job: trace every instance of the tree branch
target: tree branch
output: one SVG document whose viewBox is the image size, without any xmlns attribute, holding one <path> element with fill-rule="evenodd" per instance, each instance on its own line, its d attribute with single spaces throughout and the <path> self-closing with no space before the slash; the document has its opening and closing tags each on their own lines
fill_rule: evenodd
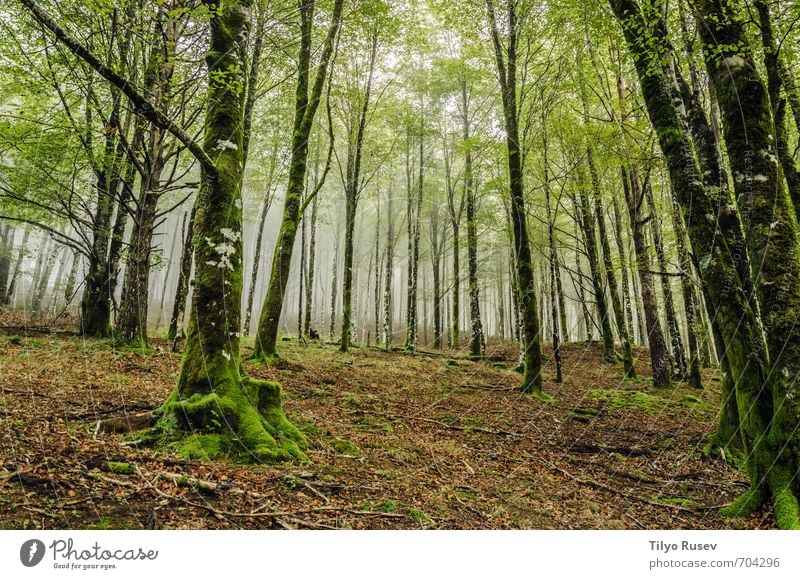
<svg viewBox="0 0 800 579">
<path fill-rule="evenodd" d="M 170 132 L 185 145 L 209 175 L 216 175 L 217 171 L 214 162 L 198 142 L 194 141 L 185 131 L 173 123 L 165 114 L 158 110 L 124 78 L 102 63 L 92 52 L 71 36 L 40 6 L 33 0 L 19 0 L 41 24 L 50 30 L 70 51 L 83 60 L 99 74 L 124 94 L 135 107 L 135 113 L 159 128 Z"/>
</svg>

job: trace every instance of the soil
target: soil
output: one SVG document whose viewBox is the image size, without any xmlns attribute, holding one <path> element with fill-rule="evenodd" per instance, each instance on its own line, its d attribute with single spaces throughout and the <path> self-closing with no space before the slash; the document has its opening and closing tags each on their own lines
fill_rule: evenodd
<svg viewBox="0 0 800 579">
<path fill-rule="evenodd" d="M 186 461 L 169 452 L 136 447 L 136 433 L 115 433 L 107 425 L 139 420 L 162 403 L 175 383 L 181 357 L 164 342 L 154 339 L 155 353 L 145 355 L 114 348 L 110 342 L 45 332 L 0 336 L 0 529 L 256 529 L 279 528 L 416 529 L 688 529 L 771 528 L 775 522 L 768 510 L 746 519 L 722 518 L 717 511 L 746 489 L 746 476 L 717 456 L 703 456 L 703 447 L 714 428 L 721 389 L 716 370 L 704 370 L 705 390 L 691 390 L 683 383 L 665 391 L 649 387 L 646 351 L 637 351 L 640 381 L 624 381 L 622 364 L 602 364 L 600 346 L 593 343 L 567 344 L 563 350 L 565 383 L 554 384 L 551 363 L 545 369 L 545 389 L 555 400 L 544 403 L 516 391 L 521 376 L 512 369 L 518 352 L 513 344 L 489 343 L 487 360 L 471 361 L 462 352 L 424 351 L 414 354 L 361 347 L 340 355 L 334 345 L 281 341 L 281 360 L 271 367 L 245 366 L 249 375 L 276 380 L 283 386 L 286 412 L 308 437 L 310 462 L 244 466 L 222 462 Z"/>
</svg>

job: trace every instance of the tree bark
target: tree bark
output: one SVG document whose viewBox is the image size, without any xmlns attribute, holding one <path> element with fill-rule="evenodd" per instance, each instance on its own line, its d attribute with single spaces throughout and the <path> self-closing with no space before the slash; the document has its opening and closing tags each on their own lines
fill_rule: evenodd
<svg viewBox="0 0 800 579">
<path fill-rule="evenodd" d="M 274 252 L 269 284 L 260 316 L 253 359 L 259 362 L 268 362 L 275 356 L 278 330 L 291 268 L 291 259 L 300 217 L 301 199 L 305 186 L 309 138 L 322 93 L 334 47 L 335 39 L 340 27 L 344 0 L 335 0 L 330 24 L 320 58 L 313 86 L 309 87 L 315 0 L 300 0 L 301 26 L 298 77 L 295 99 L 295 113 L 288 181 L 285 197 L 283 216 Z"/>
<path fill-rule="evenodd" d="M 800 315 L 800 243 L 797 218 L 790 195 L 781 176 L 781 166 L 774 147 L 774 127 L 767 90 L 759 77 L 736 5 L 727 2 L 700 0 L 695 5 L 696 15 L 709 23 L 701 32 L 710 83 L 716 95 L 722 113 L 726 148 L 734 173 L 734 188 L 747 232 L 746 239 L 754 263 L 753 276 L 769 353 L 768 380 L 763 384 L 771 395 L 771 400 L 762 400 L 758 412 L 769 417 L 766 445 L 754 447 L 755 461 L 763 467 L 766 485 L 757 485 L 753 490 L 762 502 L 769 488 L 779 528 L 800 528 L 798 500 L 800 485 L 798 481 L 800 438 L 796 426 L 800 408 L 800 387 L 795 379 L 800 373 L 800 343 L 796 326 Z"/>
<path fill-rule="evenodd" d="M 493 0 L 486 0 L 501 92 L 505 127 L 511 213 L 514 237 L 514 252 L 517 269 L 518 292 L 522 315 L 523 347 L 525 364 L 521 388 L 522 392 L 542 397 L 542 377 L 541 340 L 538 316 L 525 207 L 522 155 L 519 136 L 517 85 L 517 44 L 518 26 L 515 1 L 507 1 L 507 44 L 505 56 L 495 16 Z"/>
</svg>

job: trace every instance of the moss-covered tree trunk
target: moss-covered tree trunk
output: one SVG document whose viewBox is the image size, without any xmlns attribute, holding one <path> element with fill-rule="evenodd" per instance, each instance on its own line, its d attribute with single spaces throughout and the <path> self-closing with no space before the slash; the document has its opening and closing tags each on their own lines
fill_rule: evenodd
<svg viewBox="0 0 800 579">
<path fill-rule="evenodd" d="M 243 130 L 248 31 L 250 20 L 250 0 L 232 0 L 219 5 L 211 3 L 210 46 L 206 56 L 208 71 L 208 100 L 203 147 L 213 166 L 204 166 L 196 208 L 194 243 L 196 270 L 190 321 L 187 332 L 186 348 L 176 388 L 162 408 L 162 416 L 157 426 L 168 434 L 177 434 L 180 453 L 193 457 L 234 456 L 247 462 L 302 457 L 303 436 L 282 414 L 280 387 L 275 383 L 248 379 L 241 366 L 240 349 L 242 274 L 242 212 Z"/>
<path fill-rule="evenodd" d="M 789 99 L 795 97 L 791 89 L 792 80 L 787 85 L 785 81 L 791 78 L 791 74 L 785 64 L 775 38 L 775 33 L 772 23 L 770 8 L 764 0 L 756 0 L 754 4 L 759 17 L 759 24 L 764 52 L 764 62 L 767 74 L 767 85 L 773 120 L 775 140 L 775 147 L 788 190 L 794 205 L 796 215 L 800 220 L 800 173 L 791 150 L 787 131 L 786 120 L 787 99 L 784 95 L 784 91 L 788 92 Z"/>
<path fill-rule="evenodd" d="M 351 341 L 353 277 L 354 239 L 356 214 L 359 198 L 363 187 L 362 170 L 363 147 L 372 91 L 373 77 L 378 45 L 378 32 L 377 27 L 372 33 L 367 64 L 368 71 L 365 85 L 356 92 L 359 105 L 353 109 L 357 112 L 350 121 L 351 133 L 348 137 L 347 163 L 344 186 L 346 203 L 344 260 L 342 300 L 342 321 L 340 347 L 340 352 L 347 352 Z M 422 164 L 420 160 L 420 191 L 422 187 Z"/>
<path fill-rule="evenodd" d="M 273 256 L 270 279 L 259 321 L 253 358 L 260 362 L 268 362 L 275 356 L 278 330 L 291 268 L 291 259 L 300 218 L 301 198 L 305 188 L 309 138 L 326 79 L 328 67 L 333 54 L 334 43 L 341 21 L 343 0 L 335 0 L 330 25 L 325 40 L 313 85 L 310 87 L 310 71 L 315 4 L 315 0 L 300 0 L 299 12 L 301 19 L 297 85 L 295 97 L 295 113 L 287 189 L 285 195 L 283 215 Z"/>
<path fill-rule="evenodd" d="M 720 235 L 718 226 L 738 219 L 736 209 L 718 187 L 705 184 L 693 153 L 691 140 L 679 115 L 669 82 L 663 70 L 663 58 L 654 48 L 653 36 L 637 2 L 633 0 L 610 0 L 611 7 L 622 26 L 628 47 L 633 55 L 649 117 L 657 132 L 660 146 L 667 162 L 671 182 L 681 207 L 704 286 L 704 297 L 710 314 L 716 321 L 722 351 L 728 351 L 727 360 L 734 379 L 736 407 L 739 418 L 739 434 L 746 450 L 747 468 L 751 483 L 751 490 L 729 508 L 732 513 L 759 506 L 768 486 L 772 492 L 782 526 L 792 526 L 797 522 L 785 514 L 787 507 L 791 512 L 793 494 L 787 489 L 785 478 L 772 475 L 774 457 L 768 437 L 773 399 L 768 388 L 769 365 L 762 327 L 738 271 L 731 243 L 737 240 Z M 785 475 L 785 469 L 775 474 Z"/>
<path fill-rule="evenodd" d="M 522 331 L 522 345 L 524 356 L 524 369 L 521 387 L 522 392 L 542 397 L 542 370 L 541 339 L 530 247 L 525 206 L 522 154 L 519 134 L 517 60 L 518 22 L 515 1 L 506 1 L 506 45 L 504 49 L 495 15 L 494 0 L 486 0 L 501 93 L 506 142 L 510 200 L 510 212 L 512 227 Z"/>
<path fill-rule="evenodd" d="M 769 400 L 763 400 L 758 411 L 770 417 L 765 446 L 753 450 L 757 460 L 769 465 L 765 473 L 779 527 L 800 528 L 798 501 L 800 494 L 800 436 L 797 425 L 800 414 L 800 339 L 797 321 L 800 317 L 800 242 L 797 218 L 776 154 L 774 129 L 767 89 L 758 74 L 745 33 L 737 2 L 698 0 L 695 6 L 696 14 L 706 25 L 700 29 L 710 82 L 716 95 L 722 114 L 726 148 L 733 170 L 733 183 L 745 227 L 747 244 L 753 259 L 753 276 L 769 353 L 768 380 Z"/>
</svg>

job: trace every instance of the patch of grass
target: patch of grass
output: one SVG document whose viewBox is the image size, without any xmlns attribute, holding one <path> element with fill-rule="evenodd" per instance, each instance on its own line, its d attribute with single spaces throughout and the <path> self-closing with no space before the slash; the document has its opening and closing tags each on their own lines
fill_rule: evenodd
<svg viewBox="0 0 800 579">
<path fill-rule="evenodd" d="M 433 521 L 427 514 L 420 510 L 419 510 L 412 507 L 407 510 L 409 517 L 423 525 L 429 525 L 433 523 Z"/>
<path fill-rule="evenodd" d="M 348 406 L 352 408 L 358 408 L 364 405 L 364 401 L 362 397 L 358 394 L 353 392 L 345 392 L 342 397 L 342 401 L 343 405 Z"/>
<path fill-rule="evenodd" d="M 475 491 L 464 489 L 457 489 L 455 492 L 456 496 L 460 499 L 472 500 L 476 499 L 478 495 Z"/>
<path fill-rule="evenodd" d="M 399 505 L 395 501 L 389 500 L 385 500 L 385 501 L 365 503 L 357 507 L 359 510 L 368 511 L 373 511 L 387 513 L 395 512 L 399 509 Z"/>
<path fill-rule="evenodd" d="M 110 516 L 103 515 L 98 522 L 88 526 L 87 530 L 133 530 L 142 529 L 139 524 Z"/>
</svg>

